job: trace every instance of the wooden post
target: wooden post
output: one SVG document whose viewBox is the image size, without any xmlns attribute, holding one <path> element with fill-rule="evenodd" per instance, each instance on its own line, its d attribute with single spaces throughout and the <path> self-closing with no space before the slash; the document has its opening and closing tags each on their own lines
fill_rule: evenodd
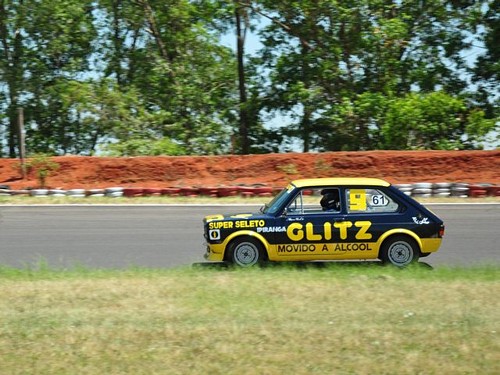
<svg viewBox="0 0 500 375">
<path fill-rule="evenodd" d="M 18 107 L 18 140 L 19 154 L 21 170 L 23 180 L 26 176 L 25 158 L 26 156 L 25 142 L 24 125 L 24 111 L 22 107 Z"/>
</svg>

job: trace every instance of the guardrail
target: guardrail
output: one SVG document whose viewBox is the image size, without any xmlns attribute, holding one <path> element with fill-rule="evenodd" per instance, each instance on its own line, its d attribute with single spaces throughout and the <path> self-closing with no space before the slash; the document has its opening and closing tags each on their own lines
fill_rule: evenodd
<svg viewBox="0 0 500 375">
<path fill-rule="evenodd" d="M 282 189 L 282 187 L 274 187 L 261 184 L 254 185 L 220 186 L 196 187 L 142 188 L 132 187 L 112 187 L 101 189 L 84 189 L 78 188 L 65 190 L 61 189 L 45 189 L 11 190 L 8 186 L 0 185 L 0 196 L 10 196 L 21 195 L 37 197 L 121 197 L 174 196 L 196 197 L 201 196 L 218 198 L 235 196 L 248 197 L 269 197 L 274 195 Z M 466 198 L 473 197 L 500 196 L 500 185 L 485 183 L 479 184 L 457 183 L 444 182 L 440 183 L 419 182 L 410 184 L 395 184 L 396 187 L 406 194 L 415 197 L 437 197 L 441 198 L 452 197 Z"/>
</svg>

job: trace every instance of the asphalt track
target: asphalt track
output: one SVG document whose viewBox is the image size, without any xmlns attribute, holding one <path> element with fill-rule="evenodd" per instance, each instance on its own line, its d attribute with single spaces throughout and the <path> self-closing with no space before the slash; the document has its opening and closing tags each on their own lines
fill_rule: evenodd
<svg viewBox="0 0 500 375">
<path fill-rule="evenodd" d="M 44 206 L 37 206 L 0 206 L 0 265 L 4 265 L 23 268 L 35 265 L 42 261 L 55 268 L 82 266 L 92 268 L 120 268 L 135 267 L 171 268 L 203 261 L 204 243 L 202 232 L 202 219 L 205 214 L 253 212 L 258 210 L 257 206 L 178 205 L 150 206 Z M 452 265 L 500 264 L 500 204 L 435 204 L 427 206 L 445 221 L 446 228 L 445 239 L 439 252 L 421 260 L 433 266 Z"/>
</svg>

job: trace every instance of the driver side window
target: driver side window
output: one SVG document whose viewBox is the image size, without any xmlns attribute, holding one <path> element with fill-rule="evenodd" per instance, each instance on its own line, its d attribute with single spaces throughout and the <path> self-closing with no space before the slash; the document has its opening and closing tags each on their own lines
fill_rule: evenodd
<svg viewBox="0 0 500 375">
<path fill-rule="evenodd" d="M 340 212 L 340 192 L 338 188 L 333 187 L 323 188 L 310 188 L 302 190 L 289 205 L 287 208 L 287 213 L 294 215 L 323 214 Z"/>
</svg>

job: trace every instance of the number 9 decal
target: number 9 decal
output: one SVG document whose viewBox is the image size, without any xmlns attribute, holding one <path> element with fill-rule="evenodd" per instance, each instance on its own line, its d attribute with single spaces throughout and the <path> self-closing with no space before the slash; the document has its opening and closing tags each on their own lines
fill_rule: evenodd
<svg viewBox="0 0 500 375">
<path fill-rule="evenodd" d="M 351 189 L 349 192 L 349 203 L 350 201 L 349 207 L 350 211 L 365 211 L 366 209 L 366 191 L 363 189 Z"/>
</svg>

